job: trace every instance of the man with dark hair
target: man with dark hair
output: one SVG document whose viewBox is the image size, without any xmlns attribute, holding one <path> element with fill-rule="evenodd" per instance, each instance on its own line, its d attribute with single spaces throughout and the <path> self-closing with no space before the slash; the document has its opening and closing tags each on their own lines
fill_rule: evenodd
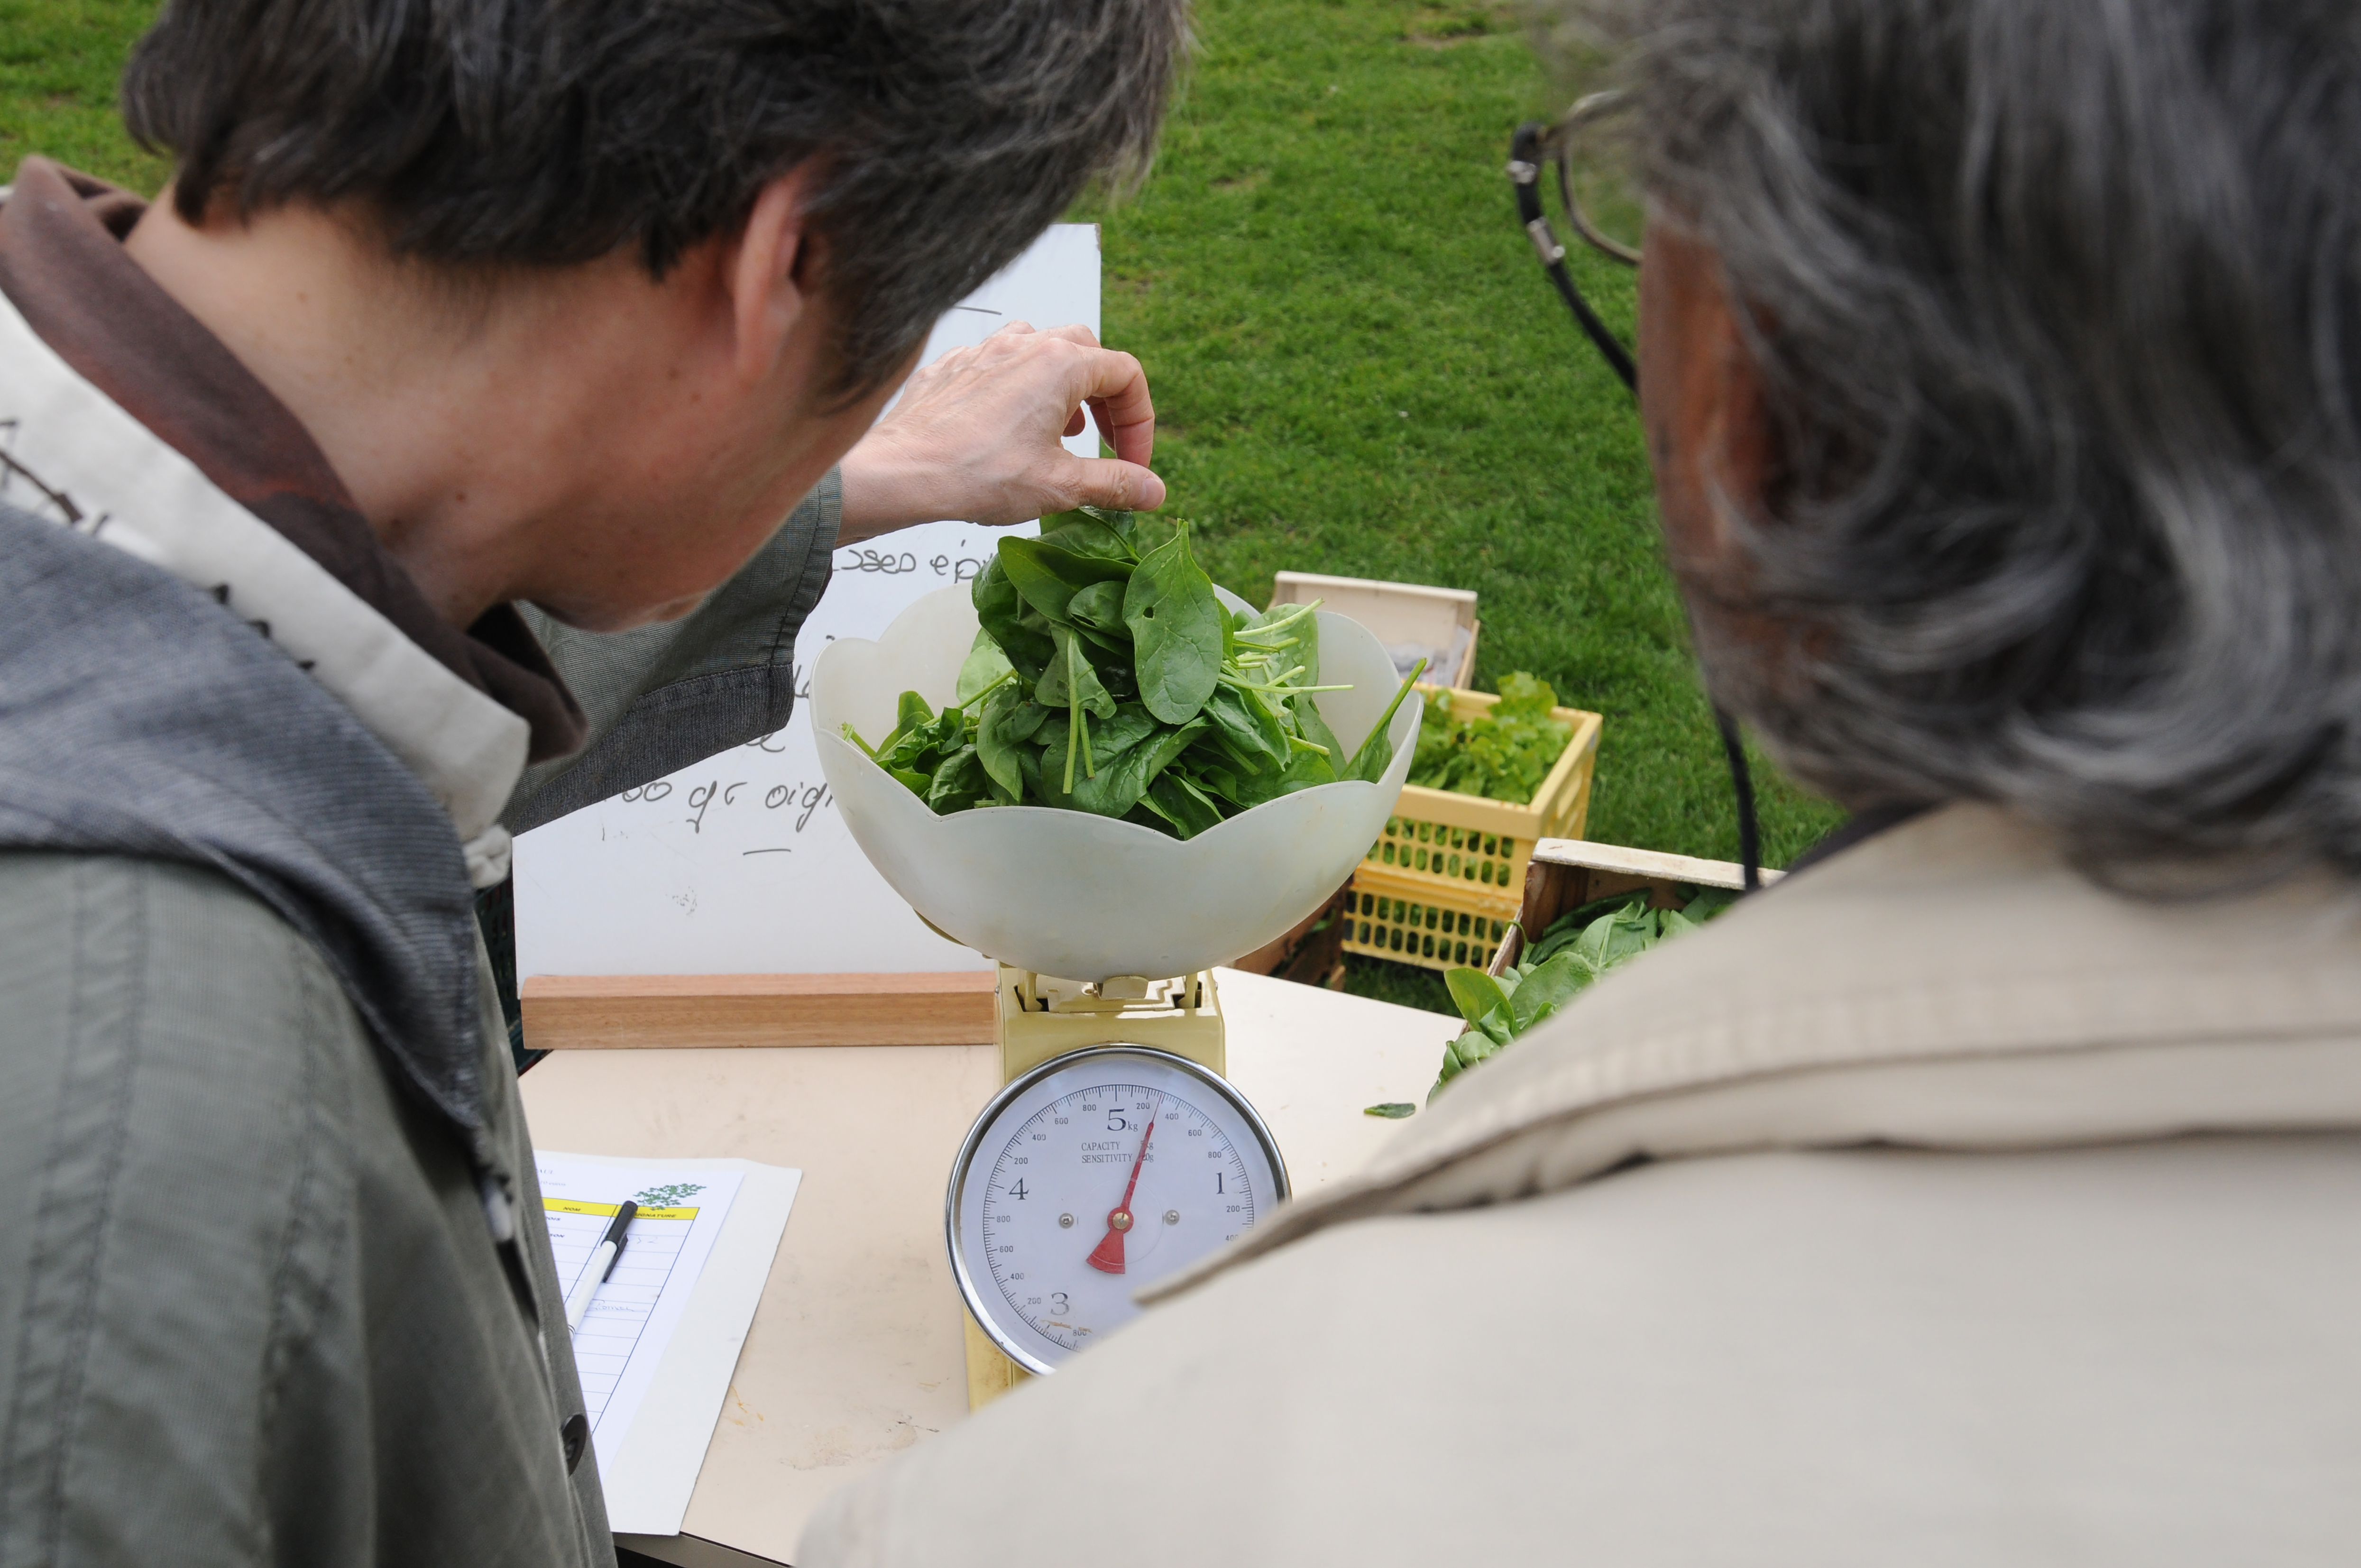
<svg viewBox="0 0 2361 1568">
<path fill-rule="evenodd" d="M 1082 1561 L 1122 1519 L 1127 1564 L 1844 1565 L 2323 1564 L 2353 1561 L 2361 1528 L 2361 15 L 2348 0 L 1560 0 L 1593 55 L 1614 50 L 1649 220 L 1641 256 L 1639 386 L 1668 549 L 1709 688 L 1797 775 L 1860 813 L 1849 839 L 1709 926 L 1609 974 L 1534 1034 L 1447 1085 L 1377 1161 L 1264 1223 L 1124 1332 L 829 1501 L 797 1552 L 802 1568 Z"/>
<path fill-rule="evenodd" d="M 1012 329 L 915 378 L 891 418 L 870 430 L 944 309 L 1010 261 L 1091 182 L 1142 170 L 1186 33 L 1179 0 L 729 0 L 684 7 L 623 0 L 171 0 L 126 75 L 130 126 L 177 160 L 173 185 L 154 206 L 33 158 L 0 208 L 0 1559 L 49 1563 L 578 1563 L 613 1560 L 512 1072 L 472 897 L 505 879 L 510 832 L 785 723 L 794 638 L 840 542 L 941 516 L 1005 524 L 1082 501 L 1153 507 L 1152 411 L 1138 365 L 1074 330 Z M 1089 405 L 1118 457 L 1078 460 L 1059 445 Z"/>
</svg>

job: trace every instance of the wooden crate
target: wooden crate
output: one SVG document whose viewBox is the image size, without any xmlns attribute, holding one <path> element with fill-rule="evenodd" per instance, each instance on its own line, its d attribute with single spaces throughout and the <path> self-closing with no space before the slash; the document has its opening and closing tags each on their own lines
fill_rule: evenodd
<svg viewBox="0 0 2361 1568">
<path fill-rule="evenodd" d="M 1513 913 L 1523 898 L 1526 862 L 1535 844 L 1545 839 L 1579 839 L 1587 821 L 1602 719 L 1598 714 L 1559 706 L 1552 713 L 1573 730 L 1567 744 L 1527 806 L 1416 785 L 1405 786 L 1388 824 L 1362 863 L 1362 872 L 1377 872 L 1467 907 L 1472 897 L 1489 908 L 1506 903 Z M 1500 699 L 1495 695 L 1453 688 L 1451 697 L 1455 713 L 1489 708 Z M 1421 686 L 1432 701 L 1436 689 Z"/>
<path fill-rule="evenodd" d="M 1518 912 L 1506 926 L 1487 969 L 1496 979 L 1518 960 L 1529 934 L 1537 936 L 1560 916 L 1595 901 L 1636 892 L 1646 892 L 1653 908 L 1682 908 L 1688 900 L 1684 888 L 1741 889 L 1744 883 L 1740 865 L 1661 852 L 1552 838 L 1534 846 Z M 1760 873 L 1765 886 L 1784 873 L 1767 869 Z"/>
<path fill-rule="evenodd" d="M 1437 970 L 1483 964 L 1518 916 L 1518 905 L 1504 897 L 1405 878 L 1366 866 L 1356 873 L 1349 892 L 1349 917 L 1343 945 L 1345 952 Z"/>
<path fill-rule="evenodd" d="M 1386 644 L 1449 647 L 1458 628 L 1468 633 L 1456 668 L 1427 672 L 1441 685 L 1472 685 L 1476 665 L 1476 645 L 1480 633 L 1475 592 L 1419 585 L 1281 571 L 1276 575 L 1271 606 L 1320 601 L 1323 609 L 1336 611 L 1363 625 Z"/>
</svg>

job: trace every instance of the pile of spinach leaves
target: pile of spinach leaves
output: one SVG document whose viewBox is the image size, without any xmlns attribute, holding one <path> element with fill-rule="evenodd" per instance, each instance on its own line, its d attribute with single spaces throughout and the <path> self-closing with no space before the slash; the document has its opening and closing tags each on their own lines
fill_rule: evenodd
<svg viewBox="0 0 2361 1568">
<path fill-rule="evenodd" d="M 1552 716 L 1558 697 L 1548 683 L 1521 670 L 1501 680 L 1499 701 L 1488 708 L 1455 717 L 1449 691 L 1435 692 L 1423 713 L 1417 751 L 1408 781 L 1411 784 L 1488 797 L 1519 805 L 1528 804 L 1571 740 L 1572 726 Z"/>
<path fill-rule="evenodd" d="M 937 714 L 917 691 L 901 694 L 895 729 L 873 749 L 847 724 L 844 735 L 939 813 L 1022 804 L 1081 810 L 1151 827 L 1184 839 L 1258 804 L 1320 784 L 1381 778 L 1393 756 L 1388 729 L 1415 673 L 1357 751 L 1347 758 L 1316 707 L 1319 673 L 1317 606 L 1287 606 L 1240 617 L 1223 605 L 1191 552 L 1187 526 L 1150 516 L 1086 508 L 1045 519 L 1038 539 L 1005 537 L 972 590 L 982 628 L 960 674 L 953 704 Z"/>
<path fill-rule="evenodd" d="M 1719 889 L 1684 889 L 1686 903 L 1680 910 L 1648 908 L 1645 894 L 1629 894 L 1590 903 L 1558 917 L 1497 981 L 1480 968 L 1458 967 L 1445 973 L 1447 986 L 1468 1027 L 1447 1046 L 1439 1076 L 1429 1100 L 1455 1077 L 1492 1056 L 1554 1014 L 1600 977 L 1670 938 L 1695 928 L 1732 904 L 1736 895 Z"/>
</svg>

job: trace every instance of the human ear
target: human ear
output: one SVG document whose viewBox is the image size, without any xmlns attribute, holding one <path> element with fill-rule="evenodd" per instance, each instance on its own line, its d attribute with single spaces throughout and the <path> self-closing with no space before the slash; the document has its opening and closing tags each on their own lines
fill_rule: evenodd
<svg viewBox="0 0 2361 1568">
<path fill-rule="evenodd" d="M 791 338 L 813 302 L 808 285 L 813 275 L 814 241 L 806 229 L 802 207 L 810 182 L 807 163 L 766 183 L 757 195 L 724 272 L 730 289 L 734 343 L 733 366 L 741 385 L 755 385 L 767 378 L 785 355 Z"/>
<path fill-rule="evenodd" d="M 1671 563 L 1683 576 L 1710 583 L 1737 565 L 1740 553 L 1731 521 L 1761 521 L 1778 466 L 1777 443 L 1756 361 L 1730 302 L 1719 257 L 1708 245 L 1678 225 L 1651 219 L 1642 267 L 1640 354 L 1642 410 Z"/>
</svg>

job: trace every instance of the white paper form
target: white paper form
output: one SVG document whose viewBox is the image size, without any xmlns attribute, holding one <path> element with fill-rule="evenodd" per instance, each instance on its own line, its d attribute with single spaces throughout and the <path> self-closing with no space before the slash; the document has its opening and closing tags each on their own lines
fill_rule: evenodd
<svg viewBox="0 0 2361 1568">
<path fill-rule="evenodd" d="M 536 1163 L 562 1296 L 570 1299 L 623 1201 L 640 1203 L 622 1250 L 572 1339 L 591 1430 L 602 1454 L 620 1450 L 620 1437 L 636 1415 L 719 1234 L 740 1184 L 739 1172 L 706 1170 L 690 1173 L 649 1166 L 633 1168 L 537 1155 Z"/>
<path fill-rule="evenodd" d="M 571 1294 L 624 1200 L 641 1204 L 611 1277 L 600 1286 L 572 1341 L 612 1530 L 666 1536 L 678 1530 L 799 1185 L 800 1172 L 741 1159 L 633 1159 L 536 1151 L 535 1161 L 561 1292 Z"/>
</svg>

